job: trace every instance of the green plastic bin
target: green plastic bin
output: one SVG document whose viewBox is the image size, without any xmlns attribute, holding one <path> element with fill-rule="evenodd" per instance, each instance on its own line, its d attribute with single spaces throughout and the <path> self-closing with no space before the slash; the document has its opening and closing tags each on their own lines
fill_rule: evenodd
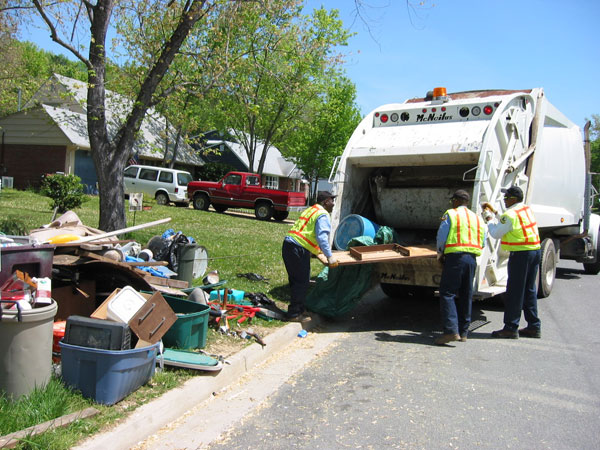
<svg viewBox="0 0 600 450">
<path fill-rule="evenodd" d="M 210 306 L 190 301 L 167 295 L 163 295 L 168 304 L 178 317 L 176 321 L 162 338 L 163 342 L 166 347 L 179 348 L 183 349 L 204 348 L 206 343 Z"/>
</svg>

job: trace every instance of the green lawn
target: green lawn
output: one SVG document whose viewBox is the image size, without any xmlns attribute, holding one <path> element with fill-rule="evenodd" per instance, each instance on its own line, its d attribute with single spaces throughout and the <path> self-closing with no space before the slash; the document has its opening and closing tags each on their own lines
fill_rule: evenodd
<svg viewBox="0 0 600 450">
<path fill-rule="evenodd" d="M 291 224 L 272 221 L 266 222 L 256 220 L 253 216 L 244 216 L 227 213 L 206 212 L 172 206 L 159 206 L 153 201 L 148 201 L 149 210 L 138 212 L 135 217 L 135 226 L 167 217 L 173 219 L 167 224 L 130 233 L 126 238 L 134 239 L 143 246 L 153 236 L 162 234 L 166 229 L 171 228 L 195 239 L 198 244 L 206 248 L 209 257 L 208 270 L 218 270 L 222 280 L 228 280 L 226 287 L 251 292 L 264 292 L 284 309 L 289 298 L 287 276 L 281 257 L 281 243 Z M 194 376 L 202 376 L 201 373 L 185 370 L 167 370 L 154 376 L 150 383 L 115 405 L 109 407 L 96 405 L 102 412 L 96 417 L 80 421 L 68 427 L 28 439 L 20 448 L 41 448 L 64 449 L 72 447 L 78 440 L 99 430 L 144 403 Z M 64 388 L 57 378 L 53 380 L 46 389 L 32 394 L 15 403 L 0 397 L 0 434 L 7 434 L 84 408 L 94 403 Z M 19 234 L 49 223 L 53 217 L 49 199 L 30 191 L 3 189 L 0 193 L 0 232 L 7 234 Z M 89 197 L 82 207 L 74 210 L 85 225 L 98 228 L 98 197 Z M 249 272 L 257 273 L 269 279 L 269 283 L 251 281 L 236 275 Z M 223 337 L 209 329 L 207 348 Z M 268 322 L 258 319 L 255 324 L 267 327 L 283 326 L 281 321 Z M 322 267 L 316 260 L 312 262 L 313 275 L 318 274 Z M 127 226 L 134 226 L 134 215 L 128 211 Z M 201 279 L 196 279 L 193 285 L 202 285 Z M 299 216 L 295 213 L 289 216 L 292 221 Z"/>
</svg>

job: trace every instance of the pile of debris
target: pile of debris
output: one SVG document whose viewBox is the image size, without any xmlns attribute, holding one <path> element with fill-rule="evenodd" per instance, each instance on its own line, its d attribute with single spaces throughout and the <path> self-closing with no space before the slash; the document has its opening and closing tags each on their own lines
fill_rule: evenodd
<svg viewBox="0 0 600 450">
<path fill-rule="evenodd" d="M 192 280 L 204 276 L 209 258 L 205 248 L 197 245 L 194 239 L 171 229 L 151 239 L 143 246 L 132 240 L 120 240 L 116 236 L 140 229 L 167 223 L 169 218 L 108 233 L 85 226 L 73 212 L 68 212 L 51 223 L 31 232 L 28 237 L 3 237 L 0 243 L 0 283 L 1 289 L 0 316 L 3 340 L 10 343 L 0 354 L 0 390 L 16 398 L 49 381 L 52 367 L 51 358 L 60 365 L 63 381 L 99 403 L 114 404 L 152 378 L 156 364 L 210 371 L 222 370 L 222 358 L 204 353 L 209 322 L 223 333 L 245 339 L 254 338 L 260 345 L 265 345 L 261 337 L 250 328 L 241 329 L 239 325 L 249 325 L 254 317 L 283 320 L 286 315 L 263 293 L 254 294 L 225 288 L 216 271 L 209 272 L 201 287 L 190 287 Z M 39 316 L 42 311 L 46 315 L 35 324 L 26 326 L 35 333 L 26 337 L 21 331 L 34 315 Z M 13 386 L 23 371 L 35 373 L 28 381 L 19 380 L 18 389 Z M 22 352 L 11 351 L 12 344 L 30 346 Z M 239 274 L 243 276 L 254 275 L 257 281 L 266 279 L 255 274 Z M 33 358 L 42 362 L 42 367 L 32 365 Z M 7 360 L 18 353 L 21 361 Z M 22 342 L 12 338 L 21 334 Z"/>
</svg>

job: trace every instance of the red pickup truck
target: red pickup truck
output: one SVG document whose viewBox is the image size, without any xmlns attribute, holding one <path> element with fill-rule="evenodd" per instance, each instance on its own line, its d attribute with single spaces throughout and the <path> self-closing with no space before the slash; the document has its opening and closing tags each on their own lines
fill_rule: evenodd
<svg viewBox="0 0 600 450">
<path fill-rule="evenodd" d="M 230 208 L 239 208 L 254 209 L 256 217 L 261 220 L 270 220 L 272 216 L 276 221 L 281 221 L 287 218 L 290 211 L 304 210 L 306 203 L 306 195 L 302 192 L 291 192 L 264 188 L 261 184 L 260 174 L 240 172 L 230 172 L 217 182 L 197 181 L 190 181 L 187 186 L 189 199 L 196 210 L 208 210 L 210 203 L 216 211 L 223 212 Z"/>
</svg>

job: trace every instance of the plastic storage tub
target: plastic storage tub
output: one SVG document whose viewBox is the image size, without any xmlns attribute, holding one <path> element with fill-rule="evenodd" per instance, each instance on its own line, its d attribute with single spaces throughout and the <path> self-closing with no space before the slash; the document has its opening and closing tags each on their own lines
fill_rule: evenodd
<svg viewBox="0 0 600 450">
<path fill-rule="evenodd" d="M 80 391 L 84 397 L 90 398 L 99 403 L 109 405 L 116 403 L 147 382 L 153 376 L 159 343 L 150 346 L 137 349 L 115 351 L 96 349 L 72 345 L 60 341 L 62 378 L 66 384 Z"/>
<path fill-rule="evenodd" d="M 227 303 L 237 303 L 243 300 L 245 291 L 238 290 L 232 289 L 228 289 L 228 294 Z M 223 300 L 224 294 L 224 288 L 219 290 L 214 290 L 210 292 L 209 300 L 212 301 L 220 299 Z"/>
<path fill-rule="evenodd" d="M 118 322 L 128 323 L 131 318 L 137 313 L 147 300 L 142 295 L 130 286 L 125 286 L 109 300 L 107 307 L 107 319 Z"/>
<path fill-rule="evenodd" d="M 374 238 L 379 226 L 368 219 L 359 215 L 353 214 L 352 215 L 346 216 L 340 223 L 336 230 L 333 242 L 337 250 L 347 250 L 347 243 L 353 238 L 363 236 L 367 236 Z"/>
<path fill-rule="evenodd" d="M 173 311 L 176 313 L 177 317 L 176 321 L 162 338 L 164 345 L 167 347 L 186 349 L 193 348 L 205 348 L 206 342 L 210 307 L 206 305 L 177 298 L 166 294 L 164 297 Z"/>
</svg>

